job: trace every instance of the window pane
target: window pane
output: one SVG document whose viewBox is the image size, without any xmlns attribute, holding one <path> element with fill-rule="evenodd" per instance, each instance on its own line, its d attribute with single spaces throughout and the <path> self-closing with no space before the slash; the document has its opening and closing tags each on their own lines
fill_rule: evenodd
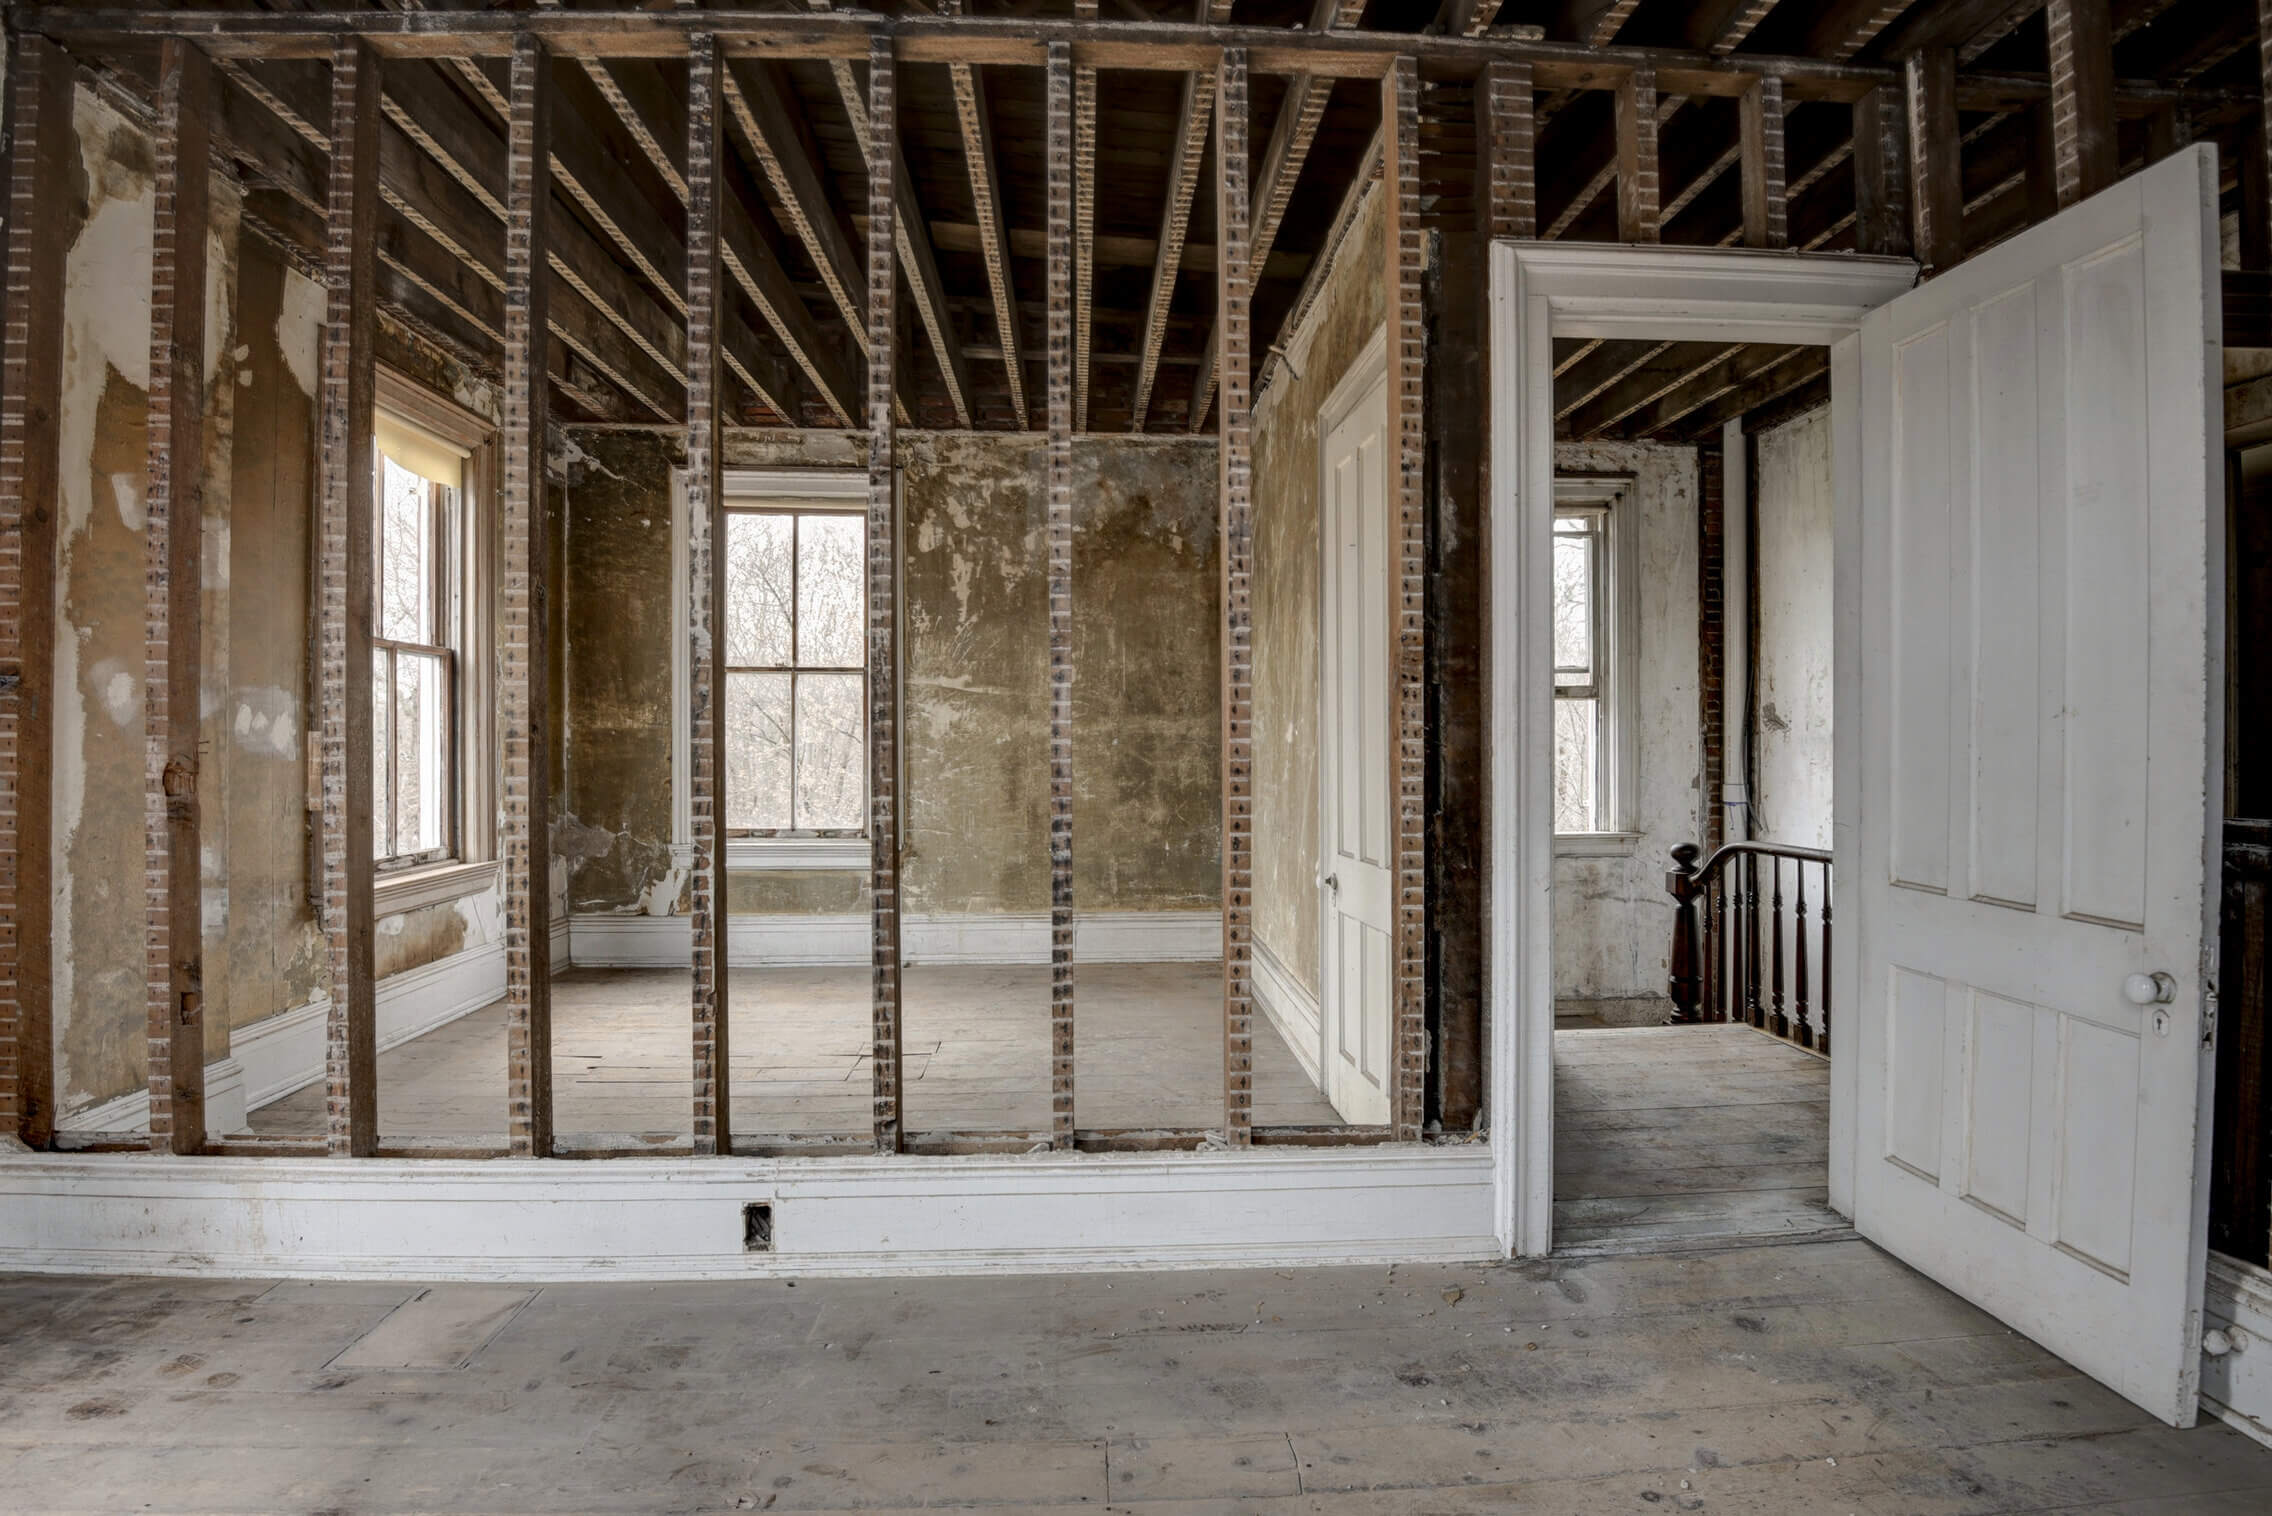
<svg viewBox="0 0 2272 1516">
<path fill-rule="evenodd" d="M 395 856 L 392 827 L 394 810 L 390 801 L 392 768 L 390 758 L 390 713 L 393 707 L 391 678 L 392 656 L 390 650 L 373 649 L 374 663 L 372 681 L 374 707 L 372 731 L 373 815 L 374 820 L 373 857 L 381 860 Z"/>
<path fill-rule="evenodd" d="M 1558 530 L 1554 539 L 1554 636 L 1558 683 L 1592 683 L 1592 563 L 1594 539 L 1593 533 Z"/>
<path fill-rule="evenodd" d="M 435 568 L 434 517 L 432 483 L 388 459 L 381 458 L 382 482 L 378 545 L 379 573 L 377 620 L 378 635 L 389 640 L 432 643 L 438 640 L 433 631 Z"/>
<path fill-rule="evenodd" d="M 786 666 L 791 662 L 791 581 L 792 517 L 735 513 L 726 518 L 726 662 L 742 666 Z"/>
<path fill-rule="evenodd" d="M 791 676 L 783 674 L 729 674 L 726 681 L 724 745 L 726 749 L 726 824 L 729 831 L 776 830 L 790 827 L 790 710 Z"/>
<path fill-rule="evenodd" d="M 441 656 L 399 652 L 395 664 L 395 851 L 399 856 L 434 852 L 446 846 L 450 797 L 447 752 L 446 668 Z"/>
<path fill-rule="evenodd" d="M 857 667 L 864 662 L 865 597 L 864 593 L 863 518 L 847 515 L 809 515 L 798 518 L 797 663 L 800 667 Z"/>
<path fill-rule="evenodd" d="M 1600 831 L 1597 756 L 1599 702 L 1589 699 L 1556 699 L 1555 704 L 1555 751 L 1554 796 L 1555 826 L 1559 833 Z"/>
<path fill-rule="evenodd" d="M 864 825 L 864 678 L 856 675 L 798 675 L 797 680 L 797 798 L 795 826 L 811 830 L 860 830 Z"/>
</svg>

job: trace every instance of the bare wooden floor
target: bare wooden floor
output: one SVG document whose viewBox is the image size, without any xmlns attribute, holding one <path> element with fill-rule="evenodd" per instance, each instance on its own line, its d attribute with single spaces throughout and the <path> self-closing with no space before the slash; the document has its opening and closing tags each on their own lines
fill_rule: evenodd
<svg viewBox="0 0 2272 1516">
<path fill-rule="evenodd" d="M 1555 1037 L 1555 1244 L 1557 1251 L 1682 1246 L 1713 1239 L 1798 1235 L 1845 1229 L 1827 1203 L 1829 1063 L 1742 1025 L 1557 1030 Z"/>
<path fill-rule="evenodd" d="M 948 1280 L 506 1286 L 0 1278 L 0 1508 L 47 1513 L 347 1511 L 609 1512 L 955 1508 L 1186 1516 L 1339 1516 L 1692 1511 L 1768 1516 L 1946 1516 L 2019 1511 L 2235 1516 L 2272 1510 L 2272 1455 L 2219 1425 L 2174 1432 L 1861 1241 L 1528 1264 Z"/>
<path fill-rule="evenodd" d="M 910 1130 L 1043 1130 L 1050 1120 L 1048 968 L 955 965 L 909 967 L 903 989 L 905 1123 Z M 1076 1079 L 1079 1123 L 1083 1128 L 1212 1127 L 1222 1122 L 1221 977 L 1214 963 L 1083 965 L 1078 972 Z M 742 1133 L 861 1134 L 871 1129 L 870 979 L 865 967 L 736 969 L 729 985 L 729 1044 L 734 1125 Z M 686 1133 L 689 1129 L 692 1083 L 686 972 L 582 969 L 558 976 L 553 987 L 556 1123 L 562 1133 Z M 381 1055 L 378 1080 L 380 1128 L 387 1136 L 493 1136 L 501 1140 L 505 1122 L 505 1016 L 501 1002 Z M 1254 1111 L 1260 1124 L 1341 1124 L 1265 1017 L 1254 1019 Z M 264 1134 L 313 1134 L 324 1130 L 324 1092 L 316 1085 L 253 1113 L 252 1128 Z"/>
</svg>

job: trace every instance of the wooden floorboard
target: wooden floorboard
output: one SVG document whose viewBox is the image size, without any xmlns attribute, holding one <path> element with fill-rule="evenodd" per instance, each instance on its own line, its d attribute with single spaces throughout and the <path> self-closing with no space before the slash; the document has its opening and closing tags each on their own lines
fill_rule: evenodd
<svg viewBox="0 0 2272 1516">
<path fill-rule="evenodd" d="M 1827 1205 L 1829 1062 L 1746 1026 L 1705 1026 L 1558 1030 L 1555 1035 L 1555 1244 L 1558 1251 L 1646 1248 L 1843 1232 L 1847 1224 Z"/>
<path fill-rule="evenodd" d="M 911 1131 L 1046 1130 L 1050 1119 L 1049 969 L 1045 966 L 936 965 L 905 970 L 903 1072 L 905 1124 Z M 1222 1120 L 1220 969 L 1212 963 L 1081 966 L 1076 1051 L 1078 1118 L 1083 1128 L 1218 1127 Z M 865 967 L 736 969 L 729 989 L 731 1109 L 737 1133 L 865 1134 L 872 1115 L 870 988 Z M 559 1132 L 688 1133 L 692 1070 L 686 971 L 580 969 L 559 976 L 553 987 L 555 1109 Z M 391 1137 L 504 1135 L 505 1028 L 501 1001 L 381 1055 L 378 1078 L 380 1131 Z M 1254 1116 L 1261 1125 L 1343 1125 L 1272 1028 L 1261 1022 L 1254 1038 Z M 313 1086 L 253 1113 L 251 1126 L 263 1136 L 322 1131 L 323 1091 Z"/>
</svg>

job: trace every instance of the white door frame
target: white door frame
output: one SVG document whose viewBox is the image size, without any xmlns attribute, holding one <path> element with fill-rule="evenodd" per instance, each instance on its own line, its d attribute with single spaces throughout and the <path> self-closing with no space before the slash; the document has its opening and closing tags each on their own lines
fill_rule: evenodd
<svg viewBox="0 0 2272 1516">
<path fill-rule="evenodd" d="M 1835 490 L 1834 701 L 1840 713 L 1851 708 L 1858 677 L 1856 569 L 1860 502 L 1858 328 L 1868 312 L 1914 285 L 1917 269 L 1910 260 L 1772 252 L 1501 241 L 1491 247 L 1491 457 L 1522 462 L 1490 472 L 1489 734 L 1489 1115 L 1496 1231 L 1511 1256 L 1540 1256 L 1550 1251 L 1553 1190 L 1552 1068 L 1551 539 L 1554 470 L 1552 339 L 1557 336 L 1825 345 L 1831 348 L 1833 457 Z M 1859 791 L 1854 723 L 1834 722 L 1834 910 L 1849 933 L 1860 924 L 1851 908 L 1853 823 L 1845 808 Z M 1854 1061 L 1834 1060 L 1829 1184 L 1831 1204 L 1849 1210 L 1853 1169 Z M 1856 950 L 1846 945 L 1833 961 L 1832 1004 L 1854 1005 Z"/>
<path fill-rule="evenodd" d="M 1319 556 L 1318 683 L 1313 693 L 1319 738 L 1317 918 L 1320 944 L 1318 1025 L 1315 1052 L 1319 1092 L 1332 1101 L 1334 1045 L 1339 1007 L 1334 1001 L 1344 988 L 1327 963 L 1333 948 L 1335 901 L 1322 882 L 1336 838 L 1335 817 L 1339 772 L 1332 735 L 1327 729 L 1329 675 L 1328 654 L 1338 603 L 1326 484 L 1332 465 L 1328 453 L 1333 431 L 1388 379 L 1387 350 L 1388 327 L 1381 324 L 1318 409 L 1315 459 L 1319 506 L 1317 517 Z M 1395 804 L 1393 766 L 1389 786 L 1381 801 L 1393 817 Z M 1381 720 L 1393 730 L 1394 710 L 1379 712 Z"/>
</svg>

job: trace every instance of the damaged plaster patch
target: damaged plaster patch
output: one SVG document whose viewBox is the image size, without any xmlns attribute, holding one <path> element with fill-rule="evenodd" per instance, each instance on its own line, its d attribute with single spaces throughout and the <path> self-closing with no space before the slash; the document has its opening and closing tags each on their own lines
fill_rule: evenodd
<svg viewBox="0 0 2272 1516">
<path fill-rule="evenodd" d="M 122 730 L 138 730 L 141 723 L 141 693 L 133 676 L 117 658 L 104 658 L 92 666 L 91 681 L 100 691 L 104 710 L 112 722 Z"/>
<path fill-rule="evenodd" d="M 320 337 L 326 306 L 325 291 L 320 284 L 287 268 L 284 277 L 275 330 L 276 343 L 283 360 L 300 390 L 311 399 L 316 399 L 319 375 Z"/>
<path fill-rule="evenodd" d="M 299 701 L 293 692 L 274 686 L 256 686 L 239 689 L 231 726 L 234 739 L 239 749 L 256 755 L 291 760 L 299 756 Z"/>
<path fill-rule="evenodd" d="M 146 522 L 143 491 L 145 480 L 132 472 L 117 472 L 110 475 L 110 482 L 120 521 L 131 531 L 139 532 L 144 529 Z"/>
</svg>

